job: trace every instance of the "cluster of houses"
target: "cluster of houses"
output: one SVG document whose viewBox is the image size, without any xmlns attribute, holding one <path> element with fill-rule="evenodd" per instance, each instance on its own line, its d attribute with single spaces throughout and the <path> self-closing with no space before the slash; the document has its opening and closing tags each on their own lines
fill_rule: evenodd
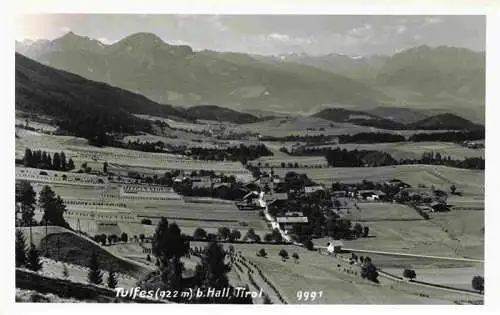
<svg viewBox="0 0 500 315">
<path fill-rule="evenodd" d="M 485 147 L 483 142 L 471 141 L 465 141 L 462 143 L 462 147 L 463 146 L 470 149 L 480 149 Z"/>
</svg>

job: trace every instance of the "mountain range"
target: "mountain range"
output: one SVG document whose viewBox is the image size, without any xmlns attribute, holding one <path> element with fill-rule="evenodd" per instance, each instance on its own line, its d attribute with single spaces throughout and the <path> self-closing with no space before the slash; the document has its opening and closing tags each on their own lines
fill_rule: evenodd
<svg viewBox="0 0 500 315">
<path fill-rule="evenodd" d="M 18 44 L 18 52 L 49 66 L 71 72 L 92 80 L 103 82 L 134 92 L 142 94 L 154 101 L 165 104 L 184 105 L 214 104 L 235 109 L 247 108 L 258 109 L 275 108 L 283 111 L 296 112 L 308 109 L 315 105 L 330 104 L 378 105 L 386 98 L 383 94 L 361 83 L 327 71 L 300 65 L 284 66 L 280 65 L 272 66 L 244 54 L 220 53 L 209 51 L 194 52 L 189 46 L 176 46 L 167 44 L 154 34 L 146 33 L 133 34 L 111 45 L 105 45 L 73 33 L 68 33 L 60 38 L 47 42 L 25 46 Z"/>
<path fill-rule="evenodd" d="M 418 109 L 432 113 L 453 112 L 478 122 L 484 122 L 485 80 L 485 53 L 472 51 L 468 49 L 442 46 L 432 48 L 424 45 L 399 52 L 391 56 L 374 55 L 368 56 L 349 56 L 335 53 L 317 56 L 312 56 L 305 54 L 288 54 L 272 56 L 261 56 L 259 60 L 273 64 L 283 64 L 298 63 L 337 73 L 343 76 L 359 81 L 384 94 L 389 99 L 384 102 L 383 107 L 396 107 L 412 109 Z M 351 109 L 365 110 L 368 108 L 352 106 Z"/>
<path fill-rule="evenodd" d="M 133 130 L 137 130 L 137 124 L 145 124 L 138 120 L 133 120 L 133 114 L 143 114 L 187 121 L 204 120 L 213 120 L 226 121 L 238 124 L 252 123 L 271 118 L 267 116 L 258 116 L 213 105 L 203 105 L 186 108 L 156 103 L 141 95 L 99 82 L 92 81 L 71 73 L 49 67 L 16 53 L 15 81 L 16 95 L 16 110 L 45 114 L 55 118 L 59 125 L 65 126 L 79 130 L 83 128 L 93 128 L 92 124 L 101 123 L 109 124 L 109 130 L 114 131 L 129 127 L 134 124 Z M 348 110 L 344 108 L 330 108 L 314 114 L 313 116 L 336 122 L 343 122 L 386 129 L 476 129 L 481 127 L 461 117 L 451 114 L 445 114 L 432 116 L 410 123 L 405 123 L 381 117 L 369 112 Z M 73 120 L 80 122 L 80 127 L 71 125 Z M 398 112 L 405 113 L 406 109 L 399 109 Z M 382 110 L 387 111 L 380 107 L 378 111 Z"/>
<path fill-rule="evenodd" d="M 67 118 L 60 107 L 67 107 L 73 109 L 84 108 L 99 114 L 106 114 L 110 112 L 122 113 L 126 115 L 139 114 L 172 118 L 176 120 L 193 121 L 197 119 L 206 120 L 217 120 L 226 121 L 238 124 L 256 122 L 262 119 L 252 115 L 213 105 L 196 106 L 188 108 L 184 108 L 170 105 L 159 104 L 139 94 L 134 93 L 102 83 L 89 80 L 71 73 L 46 66 L 17 53 L 15 57 L 16 67 L 15 79 L 16 97 L 16 109 L 47 114 L 56 118 Z"/>
<path fill-rule="evenodd" d="M 303 53 L 300 54 L 294 53 L 288 54 L 281 54 L 269 56 L 255 55 L 254 57 L 262 61 L 270 63 L 297 63 L 306 65 L 320 69 L 325 70 L 342 75 L 352 79 L 369 82 L 376 77 L 377 72 L 390 57 L 383 55 L 359 56 L 349 56 L 344 54 L 334 53 L 323 55 L 318 55 L 314 56 Z"/>
<path fill-rule="evenodd" d="M 101 82 L 143 95 L 157 103 L 184 106 L 194 106 L 204 104 L 213 104 L 241 111 L 268 111 L 289 113 L 312 114 L 331 107 L 367 111 L 380 107 L 394 107 L 419 110 L 423 113 L 427 111 L 449 112 L 463 116 L 476 122 L 484 122 L 484 54 L 460 48 L 446 47 L 433 48 L 422 46 L 400 52 L 392 56 L 351 57 L 338 54 L 319 56 L 297 55 L 266 56 L 210 51 L 195 51 L 187 45 L 170 45 L 154 34 L 148 33 L 133 34 L 111 45 L 104 44 L 94 39 L 77 35 L 71 32 L 52 41 L 16 42 L 16 51 L 46 65 L 77 74 L 91 80 Z"/>
</svg>

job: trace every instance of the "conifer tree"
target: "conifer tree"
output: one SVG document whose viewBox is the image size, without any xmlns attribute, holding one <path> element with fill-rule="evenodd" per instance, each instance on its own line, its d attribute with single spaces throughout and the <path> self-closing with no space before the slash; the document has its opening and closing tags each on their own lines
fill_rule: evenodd
<svg viewBox="0 0 500 315">
<path fill-rule="evenodd" d="M 227 287 L 229 283 L 228 280 L 227 274 L 231 269 L 229 265 L 225 263 L 225 257 L 226 255 L 221 245 L 216 242 L 210 242 L 205 251 L 203 255 L 201 264 L 197 269 L 197 275 L 199 279 L 203 282 L 206 287 L 215 288 L 217 289 Z"/>
<path fill-rule="evenodd" d="M 26 148 L 25 151 L 23 162 L 25 167 L 32 167 L 33 165 L 33 156 L 32 151 L 28 148 Z"/>
<path fill-rule="evenodd" d="M 90 269 L 88 275 L 88 280 L 89 282 L 94 284 L 98 284 L 98 285 L 103 283 L 103 281 L 102 276 L 103 278 L 102 272 L 100 268 L 96 252 L 94 251 L 93 251 L 90 262 Z"/>
<path fill-rule="evenodd" d="M 36 247 L 32 242 L 27 255 L 27 268 L 34 271 L 38 271 L 42 269 L 42 263 L 40 259 L 40 255 L 39 252 Z"/>
<path fill-rule="evenodd" d="M 66 171 L 67 167 L 67 163 L 65 154 L 66 153 L 62 152 L 60 154 L 60 162 L 61 170 Z"/>
<path fill-rule="evenodd" d="M 61 168 L 61 162 L 59 153 L 55 152 L 57 153 L 54 153 L 52 161 L 52 169 L 55 170 L 60 170 Z"/>
<path fill-rule="evenodd" d="M 116 288 L 117 282 L 117 280 L 115 274 L 113 270 L 110 270 L 109 273 L 108 277 L 107 282 L 108 287 L 112 289 Z"/>
<path fill-rule="evenodd" d="M 42 219 L 42 223 L 53 225 L 69 228 L 69 224 L 65 220 L 63 215 L 66 210 L 66 207 L 62 199 L 58 195 L 56 198 L 55 194 L 49 186 L 45 186 L 40 193 L 39 203 L 44 212 Z"/>
<path fill-rule="evenodd" d="M 73 158 L 69 158 L 67 168 L 69 170 L 73 170 L 75 168 L 74 163 L 72 159 Z"/>
<path fill-rule="evenodd" d="M 63 273 L 62 273 L 64 278 L 67 279 L 69 276 L 69 271 L 66 264 L 63 263 Z"/>
<path fill-rule="evenodd" d="M 21 184 L 20 193 L 18 197 L 21 204 L 21 226 L 30 226 L 33 224 L 33 220 L 36 200 L 36 194 L 31 184 L 27 181 L 22 181 Z"/>
<path fill-rule="evenodd" d="M 15 253 L 16 267 L 20 267 L 25 265 L 27 260 L 26 253 L 26 247 L 24 235 L 22 231 L 18 229 L 16 230 L 15 241 Z"/>
</svg>

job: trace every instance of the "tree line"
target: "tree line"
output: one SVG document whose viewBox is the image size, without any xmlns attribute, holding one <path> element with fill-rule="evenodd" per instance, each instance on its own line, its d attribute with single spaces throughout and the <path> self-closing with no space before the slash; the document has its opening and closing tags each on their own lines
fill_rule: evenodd
<svg viewBox="0 0 500 315">
<path fill-rule="evenodd" d="M 416 133 L 407 138 L 403 135 L 383 132 L 363 132 L 352 135 L 351 134 L 333 135 L 315 134 L 317 135 L 290 135 L 281 137 L 269 136 L 262 136 L 260 140 L 265 141 L 288 142 L 304 142 L 310 144 L 323 144 L 338 140 L 338 143 L 381 143 L 402 142 L 409 141 L 413 142 L 432 141 L 459 143 L 465 141 L 472 141 L 485 139 L 485 129 L 480 130 L 464 131 L 449 131 L 429 133 Z"/>
<path fill-rule="evenodd" d="M 261 141 L 265 141 L 288 142 L 297 142 L 318 143 L 323 143 L 335 140 L 337 139 L 337 135 L 326 135 L 322 134 L 316 135 L 309 135 L 305 134 L 307 135 L 289 135 L 281 137 L 269 136 L 261 136 L 260 139 Z"/>
<path fill-rule="evenodd" d="M 64 152 L 57 152 L 51 155 L 45 151 L 39 150 L 32 150 L 26 147 L 23 159 L 24 166 L 27 167 L 37 168 L 51 170 L 66 171 L 71 170 L 75 168 L 73 160 L 69 157 L 68 161 Z"/>
<path fill-rule="evenodd" d="M 457 132 L 457 131 L 442 132 L 432 133 L 420 133 L 410 136 L 408 140 L 413 142 L 432 141 L 448 142 L 459 143 L 466 141 L 470 141 L 479 140 L 485 139 L 485 131 L 483 128 L 482 130 L 466 131 Z"/>
<path fill-rule="evenodd" d="M 267 156 L 273 156 L 273 154 L 264 144 L 252 145 L 247 145 L 241 144 L 238 146 L 234 146 L 223 149 L 213 148 L 194 147 L 189 149 L 189 155 L 196 159 L 201 160 L 211 160 L 222 161 L 226 160 L 235 161 L 239 161 L 243 164 L 250 160 L 254 160 L 260 157 Z"/>
<path fill-rule="evenodd" d="M 399 161 L 392 157 L 389 153 L 375 150 L 349 150 L 338 147 L 334 149 L 330 148 L 310 148 L 300 147 L 300 148 L 292 150 L 291 155 L 302 156 L 325 156 L 329 166 L 336 167 L 371 167 L 395 165 L 420 164 L 431 165 L 442 165 L 459 168 L 470 169 L 475 169 L 482 170 L 485 166 L 485 160 L 481 157 L 466 158 L 462 160 L 458 159 L 454 159 L 449 156 L 444 156 L 439 153 L 429 152 L 424 152 L 420 159 L 400 159 Z"/>
<path fill-rule="evenodd" d="M 352 135 L 346 134 L 338 136 L 339 143 L 385 143 L 398 142 L 402 142 L 406 141 L 405 136 L 396 134 L 389 133 L 375 132 L 363 132 Z"/>
<path fill-rule="evenodd" d="M 438 165 L 442 165 L 459 168 L 469 169 L 484 170 L 485 168 L 485 159 L 481 157 L 477 157 L 467 158 L 462 160 L 458 159 L 454 159 L 449 156 L 441 155 L 438 151 L 437 153 L 431 152 L 424 152 L 420 159 L 402 159 L 399 164 L 415 164 Z"/>
<path fill-rule="evenodd" d="M 241 200 L 245 194 L 246 194 L 250 191 L 239 184 L 238 185 L 235 181 L 228 183 L 221 184 L 216 186 L 213 184 L 209 187 L 193 187 L 193 182 L 190 180 L 185 180 L 180 183 L 174 183 L 173 186 L 174 191 L 179 194 L 184 196 L 203 197 L 208 197 L 221 199 L 228 200 Z"/>
</svg>

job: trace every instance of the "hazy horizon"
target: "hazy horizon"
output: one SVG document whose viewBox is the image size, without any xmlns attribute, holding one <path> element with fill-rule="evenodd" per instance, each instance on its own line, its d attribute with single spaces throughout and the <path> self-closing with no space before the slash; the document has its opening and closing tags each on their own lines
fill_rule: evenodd
<svg viewBox="0 0 500 315">
<path fill-rule="evenodd" d="M 174 45 L 190 45 L 195 51 L 208 50 L 267 55 L 286 54 L 290 53 L 314 55 L 324 55 L 334 53 L 352 56 L 383 55 L 390 55 L 409 48 L 425 45 L 432 47 L 445 46 L 465 48 L 476 51 L 485 51 L 486 16 L 443 16 L 411 15 L 386 16 L 307 15 L 167 15 L 115 14 L 39 14 L 22 16 L 17 22 L 16 41 L 45 39 L 52 40 L 72 31 L 76 34 L 98 40 L 105 44 L 111 44 L 135 33 L 154 33 L 166 43 Z"/>
</svg>

